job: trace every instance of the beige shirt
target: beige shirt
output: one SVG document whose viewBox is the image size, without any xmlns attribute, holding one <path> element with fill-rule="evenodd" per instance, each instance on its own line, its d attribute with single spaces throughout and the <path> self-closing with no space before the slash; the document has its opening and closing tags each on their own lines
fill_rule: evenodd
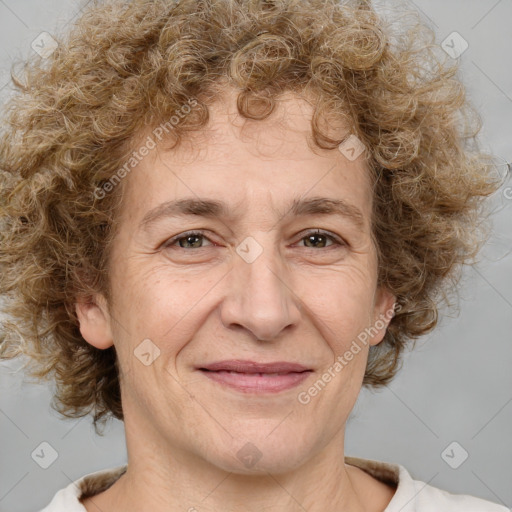
<svg viewBox="0 0 512 512">
<path fill-rule="evenodd" d="M 392 484 L 397 487 L 396 491 L 391 501 L 383 512 L 510 512 L 509 508 L 479 498 L 467 495 L 454 494 L 431 486 L 421 481 L 414 480 L 406 469 L 402 465 L 346 456 L 346 463 L 360 468 L 381 481 Z M 114 468 L 95 472 L 84 476 L 57 492 L 49 505 L 39 512 L 86 512 L 85 507 L 80 503 L 80 499 L 95 495 L 107 489 L 126 471 L 126 465 Z"/>
</svg>

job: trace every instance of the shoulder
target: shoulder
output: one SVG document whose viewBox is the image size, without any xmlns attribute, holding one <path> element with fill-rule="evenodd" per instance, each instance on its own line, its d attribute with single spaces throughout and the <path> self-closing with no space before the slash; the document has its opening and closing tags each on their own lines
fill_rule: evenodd
<svg viewBox="0 0 512 512">
<path fill-rule="evenodd" d="M 404 466 L 380 461 L 350 457 L 345 457 L 345 463 L 358 467 L 377 479 L 396 488 L 393 496 L 383 512 L 511 512 L 507 507 L 466 494 L 453 494 L 446 491 L 429 485 L 422 481 L 414 479 Z"/>
<path fill-rule="evenodd" d="M 111 469 L 107 469 L 88 474 L 73 482 L 56 493 L 50 503 L 39 512 L 87 512 L 80 499 L 95 495 L 105 490 L 113 484 L 126 470 L 127 465 L 122 465 Z"/>
<path fill-rule="evenodd" d="M 469 495 L 463 494 L 453 494 L 438 488 L 433 487 L 422 482 L 414 480 L 415 488 L 417 489 L 416 510 L 419 512 L 435 512 L 442 510 L 457 512 L 511 512 L 508 508 L 498 504 Z M 392 510 L 388 512 L 394 512 L 394 508 Z"/>
</svg>

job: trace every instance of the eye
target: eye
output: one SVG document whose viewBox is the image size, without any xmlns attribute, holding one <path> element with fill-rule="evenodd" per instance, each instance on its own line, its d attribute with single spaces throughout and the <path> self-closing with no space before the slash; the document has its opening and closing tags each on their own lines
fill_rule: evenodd
<svg viewBox="0 0 512 512">
<path fill-rule="evenodd" d="M 345 245 L 343 241 L 333 235 L 323 232 L 319 230 L 315 230 L 308 233 L 300 240 L 305 242 L 305 246 L 309 248 L 322 248 L 329 247 L 333 245 L 341 246 Z M 327 245 L 327 241 L 331 241 L 331 245 Z"/>
<path fill-rule="evenodd" d="M 208 241 L 209 246 L 215 245 L 206 237 L 202 231 L 193 231 L 184 233 L 173 238 L 166 242 L 163 247 L 166 248 L 174 247 L 187 250 L 205 248 L 204 241 Z M 320 249 L 335 246 L 345 246 L 346 244 L 338 237 L 318 229 L 307 233 L 300 239 L 306 244 L 303 246 L 314 249 Z"/>
<path fill-rule="evenodd" d="M 164 248 L 176 246 L 177 248 L 188 249 L 195 249 L 204 247 L 202 244 L 203 241 L 208 239 L 202 232 L 198 231 L 194 231 L 192 232 L 188 232 L 173 238 L 164 244 Z"/>
</svg>

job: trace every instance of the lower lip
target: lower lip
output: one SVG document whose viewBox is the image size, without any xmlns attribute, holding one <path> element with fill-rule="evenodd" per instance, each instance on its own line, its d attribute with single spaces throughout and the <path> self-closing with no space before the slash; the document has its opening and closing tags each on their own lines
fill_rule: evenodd
<svg viewBox="0 0 512 512">
<path fill-rule="evenodd" d="M 201 370 L 202 373 L 210 379 L 244 393 L 275 393 L 289 389 L 297 386 L 310 376 L 311 371 L 298 372 L 294 372 L 286 374 L 270 376 L 265 374 L 233 373 L 226 371 L 209 371 Z"/>
</svg>

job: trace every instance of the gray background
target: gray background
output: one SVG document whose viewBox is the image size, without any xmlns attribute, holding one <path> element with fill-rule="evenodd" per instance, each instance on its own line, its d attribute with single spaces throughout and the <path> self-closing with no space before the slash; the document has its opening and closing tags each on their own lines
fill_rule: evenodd
<svg viewBox="0 0 512 512">
<path fill-rule="evenodd" d="M 389 388 L 376 392 L 362 392 L 347 428 L 346 454 L 403 464 L 415 478 L 454 493 L 471 494 L 512 507 L 512 256 L 512 187 L 510 174 L 502 189 L 492 197 L 494 230 L 492 237 L 481 255 L 479 265 L 465 272 L 461 290 L 460 315 L 443 316 L 438 330 L 418 342 L 415 350 L 406 354 L 402 371 Z M 24 383 L 19 362 L 0 363 L 0 511 L 23 512 L 36 511 L 48 503 L 57 490 L 87 473 L 125 463 L 124 426 L 117 421 L 111 423 L 102 438 L 95 435 L 89 417 L 78 420 L 61 419 L 50 407 L 51 385 Z M 468 95 L 482 115 L 485 124 L 480 136 L 481 145 L 507 162 L 512 162 L 512 30 L 512 2 L 508 0 L 417 0 L 408 4 L 421 12 L 425 19 L 436 31 L 439 45 L 454 30 L 463 36 L 470 46 L 459 58 L 462 64 L 461 75 L 468 88 Z M 43 31 L 56 34 L 77 15 L 87 2 L 56 0 L 0 0 L 0 103 L 9 95 L 8 72 L 12 59 L 30 55 L 32 41 Z M 30 456 L 42 442 L 48 442 L 59 456 L 48 469 L 41 469 Z M 456 469 L 450 468 L 441 455 L 453 441 L 458 443 L 451 455 L 451 460 L 457 462 L 465 450 L 470 456 Z M 380 4 L 390 5 L 389 0 L 381 0 Z"/>
</svg>

